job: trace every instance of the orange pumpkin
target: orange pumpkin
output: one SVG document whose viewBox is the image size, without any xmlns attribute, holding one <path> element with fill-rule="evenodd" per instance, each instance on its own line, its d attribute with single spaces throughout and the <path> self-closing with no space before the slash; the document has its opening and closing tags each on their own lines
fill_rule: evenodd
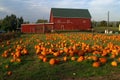
<svg viewBox="0 0 120 80">
<path fill-rule="evenodd" d="M 64 52 L 67 53 L 68 53 L 69 49 L 65 47 L 64 48 Z"/>
<path fill-rule="evenodd" d="M 117 66 L 117 62 L 116 61 L 112 61 L 111 64 L 112 66 L 116 67 Z"/>
<path fill-rule="evenodd" d="M 49 60 L 49 64 L 52 65 L 54 65 L 56 62 L 57 61 L 53 58 Z"/>
<path fill-rule="evenodd" d="M 45 56 L 41 55 L 39 55 L 38 58 L 42 60 Z"/>
<path fill-rule="evenodd" d="M 28 54 L 28 50 L 27 49 L 23 49 L 23 54 L 26 54 L 24 55 Z"/>
<path fill-rule="evenodd" d="M 118 62 L 120 62 L 120 56 L 118 59 Z"/>
<path fill-rule="evenodd" d="M 7 73 L 8 76 L 12 75 L 12 73 L 13 72 L 9 71 Z"/>
<path fill-rule="evenodd" d="M 4 46 L 5 45 L 2 45 L 2 49 Z"/>
<path fill-rule="evenodd" d="M 17 56 L 15 57 L 20 57 L 21 55 L 20 51 L 16 51 L 15 55 Z"/>
<path fill-rule="evenodd" d="M 74 51 L 73 50 L 69 50 L 69 54 L 70 56 L 74 56 Z"/>
<path fill-rule="evenodd" d="M 65 56 L 64 58 L 63 56 L 63 61 L 65 61 L 66 63 L 67 59 L 67 56 Z"/>
<path fill-rule="evenodd" d="M 41 54 L 45 56 L 47 55 L 47 52 L 46 51 L 42 51 Z"/>
<path fill-rule="evenodd" d="M 93 62 L 92 66 L 97 68 L 101 65 L 100 64 L 99 62 Z"/>
<path fill-rule="evenodd" d="M 85 57 L 81 56 L 77 59 L 77 62 L 80 62 L 84 60 L 84 58 Z"/>
<path fill-rule="evenodd" d="M 17 62 L 21 62 L 21 59 L 19 58 L 16 59 Z"/>
<path fill-rule="evenodd" d="M 106 63 L 107 61 L 107 59 L 105 58 L 99 58 L 99 61 L 102 63 Z"/>
<path fill-rule="evenodd" d="M 43 59 L 43 62 L 47 62 L 47 58 L 45 56 Z"/>
<path fill-rule="evenodd" d="M 56 57 L 59 56 L 59 52 L 55 52 L 52 54 Z"/>
<path fill-rule="evenodd" d="M 39 49 L 38 49 L 36 50 L 36 54 L 38 54 L 42 51 Z"/>
<path fill-rule="evenodd" d="M 10 61 L 11 63 L 15 62 L 15 59 L 11 59 Z"/>
<path fill-rule="evenodd" d="M 92 58 L 92 60 L 97 61 L 98 59 L 98 57 L 96 56 L 91 56 Z"/>
<path fill-rule="evenodd" d="M 75 57 L 71 57 L 71 60 L 74 61 L 77 59 Z"/>
<path fill-rule="evenodd" d="M 9 65 L 5 65 L 6 70 L 8 67 L 9 69 Z"/>
</svg>

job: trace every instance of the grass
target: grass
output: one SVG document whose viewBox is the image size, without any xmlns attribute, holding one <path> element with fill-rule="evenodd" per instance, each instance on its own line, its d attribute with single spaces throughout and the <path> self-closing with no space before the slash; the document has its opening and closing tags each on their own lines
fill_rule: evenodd
<svg viewBox="0 0 120 80">
<path fill-rule="evenodd" d="M 89 60 L 85 60 L 81 62 L 73 61 L 70 60 L 70 59 L 66 62 L 60 61 L 59 63 L 52 66 L 53 65 L 50 65 L 48 61 L 46 62 L 42 62 L 42 60 L 38 59 L 38 55 L 36 55 L 36 51 L 34 48 L 35 45 L 44 45 L 48 43 L 46 42 L 49 42 L 55 46 L 55 44 L 61 43 L 59 45 L 63 44 L 60 42 L 65 42 L 67 47 L 76 43 L 84 43 L 88 44 L 92 46 L 95 43 L 101 45 L 103 45 L 100 43 L 103 43 L 105 39 L 106 41 L 106 43 L 104 43 L 104 47 L 107 43 L 112 42 L 117 45 L 119 41 L 120 40 L 116 38 L 116 35 L 112 35 L 96 34 L 93 37 L 92 34 L 90 33 L 84 33 L 75 32 L 71 33 L 65 33 L 55 34 L 57 33 L 49 34 L 23 34 L 19 37 L 18 38 L 9 40 L 11 44 L 7 45 L 7 41 L 3 41 L 1 44 L 0 49 L 0 80 L 40 80 L 58 80 L 75 79 L 79 79 L 92 77 L 96 77 L 96 78 L 100 76 L 111 75 L 115 73 L 119 73 L 120 69 L 120 64 L 119 62 L 117 67 L 115 67 L 111 66 L 111 61 L 116 60 L 116 58 L 114 59 L 109 59 L 109 56 L 107 57 L 109 61 L 106 64 L 102 65 L 98 68 L 96 68 L 92 67 L 92 63 L 95 61 Z M 10 61 L 12 58 L 12 56 L 10 56 L 11 52 L 15 52 L 15 48 L 13 48 L 17 45 L 20 45 L 26 47 L 29 53 L 28 55 L 24 55 L 20 57 L 22 61 L 21 62 L 17 62 L 11 63 Z M 10 48 L 13 50 L 7 54 L 9 54 L 9 57 L 5 58 L 4 59 L 1 55 L 5 52 L 4 51 L 9 49 Z M 12 75 L 9 75 L 8 77 L 7 73 L 8 71 L 12 71 Z M 9 69 L 8 67 L 6 70 L 5 65 L 9 65 Z M 52 55 L 46 57 L 52 57 L 57 58 Z M 50 48 L 49 44 L 45 47 Z M 64 54 L 60 56 L 60 58 L 64 56 Z M 20 43 L 20 41 L 21 40 L 24 42 Z M 58 48 L 54 48 L 57 50 L 58 50 Z M 95 40 L 92 38 L 95 37 Z M 100 37 L 103 36 L 103 38 Z M 4 47 L 1 46 L 4 45 Z M 81 49 L 80 46 L 79 49 Z M 117 36 L 119 36 L 118 34 Z M 78 57 L 77 55 L 76 57 Z M 89 37 L 86 37 L 87 36 Z M 107 39 L 109 40 L 106 40 Z M 91 56 L 91 53 L 90 54 Z"/>
<path fill-rule="evenodd" d="M 106 28 L 107 29 L 110 31 L 117 32 L 120 31 L 118 29 L 120 28 L 116 27 L 94 27 L 94 30 L 98 32 L 104 32 Z"/>
</svg>

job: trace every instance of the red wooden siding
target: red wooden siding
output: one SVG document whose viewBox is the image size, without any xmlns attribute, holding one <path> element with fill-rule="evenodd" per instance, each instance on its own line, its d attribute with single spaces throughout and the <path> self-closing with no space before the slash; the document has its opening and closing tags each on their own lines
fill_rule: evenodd
<svg viewBox="0 0 120 80">
<path fill-rule="evenodd" d="M 87 30 L 91 29 L 91 20 L 90 19 L 80 18 L 53 18 L 54 22 L 54 30 Z M 51 22 L 51 21 L 50 20 L 50 22 Z"/>
<path fill-rule="evenodd" d="M 47 23 L 49 24 L 44 23 L 46 24 L 22 24 L 21 27 L 22 27 L 21 30 L 23 33 L 42 33 L 51 31 L 53 27 L 53 23 Z"/>
<path fill-rule="evenodd" d="M 74 9 L 60 9 L 61 10 L 53 9 L 57 11 L 53 11 L 56 13 L 54 15 L 51 9 L 49 23 L 33 24 L 22 24 L 21 27 L 21 31 L 24 33 L 41 33 L 48 32 L 52 30 L 80 30 L 78 31 L 82 30 L 80 31 L 85 30 L 90 30 L 91 28 L 91 16 L 89 14 L 88 10 L 81 10 L 85 12 L 82 13 L 81 11 L 79 14 L 79 9 L 75 9 L 76 10 L 74 11 Z M 77 16 L 77 17 L 72 17 L 73 15 L 69 14 L 69 16 L 67 16 L 68 13 L 65 13 L 66 15 L 66 18 L 63 13 L 59 11 L 65 11 L 65 10 L 69 11 L 70 13 L 71 11 L 75 12 L 78 11 Z M 76 16 L 76 14 L 74 15 L 75 16 Z M 80 15 L 81 13 L 81 17 Z M 60 15 L 57 15 L 58 14 Z M 61 17 L 62 16 L 64 17 Z"/>
</svg>

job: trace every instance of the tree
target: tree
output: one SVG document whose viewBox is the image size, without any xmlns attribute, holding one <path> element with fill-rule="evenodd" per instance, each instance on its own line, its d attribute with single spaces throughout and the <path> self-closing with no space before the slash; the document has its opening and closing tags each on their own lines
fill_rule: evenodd
<svg viewBox="0 0 120 80">
<path fill-rule="evenodd" d="M 18 18 L 17 19 L 17 28 L 20 28 L 21 26 L 22 23 L 23 25 L 24 21 L 22 17 Z"/>
<path fill-rule="evenodd" d="M 104 21 L 104 20 L 100 22 L 100 26 L 107 26 L 107 21 Z"/>
<path fill-rule="evenodd" d="M 92 27 L 97 27 L 97 22 L 93 20 L 92 23 Z"/>
<path fill-rule="evenodd" d="M 119 27 L 120 23 L 120 22 L 119 20 L 116 24 L 116 27 Z"/>
<path fill-rule="evenodd" d="M 29 21 L 25 21 L 24 24 L 29 24 L 30 22 Z"/>
<path fill-rule="evenodd" d="M 47 23 L 48 21 L 49 20 L 39 19 L 38 19 L 36 23 Z"/>
<path fill-rule="evenodd" d="M 7 31 L 16 31 L 17 28 L 20 28 L 21 25 L 24 21 L 22 17 L 18 18 L 17 19 L 16 15 L 12 14 L 9 16 L 7 15 L 3 20 L 1 25 L 1 29 Z"/>
<path fill-rule="evenodd" d="M 7 15 L 3 20 L 1 25 L 1 29 L 6 31 L 10 29 L 10 17 Z"/>
<path fill-rule="evenodd" d="M 0 28 L 1 30 L 2 22 L 2 18 L 0 21 Z"/>
</svg>

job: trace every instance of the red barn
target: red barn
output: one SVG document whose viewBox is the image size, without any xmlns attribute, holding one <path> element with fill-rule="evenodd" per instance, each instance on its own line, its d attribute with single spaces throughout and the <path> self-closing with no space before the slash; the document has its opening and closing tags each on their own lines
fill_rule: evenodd
<svg viewBox="0 0 120 80">
<path fill-rule="evenodd" d="M 33 24 L 22 24 L 21 27 L 21 31 L 24 33 L 43 33 L 48 31 L 49 29 L 49 31 L 53 30 L 58 31 L 64 30 L 67 31 L 78 30 L 76 31 L 85 30 L 90 30 L 91 28 L 91 16 L 88 10 L 89 9 L 76 9 L 60 8 L 52 8 L 50 14 L 50 18 L 49 23 Z"/>
<path fill-rule="evenodd" d="M 50 18 L 50 23 L 54 23 L 54 28 L 52 29 L 57 30 L 87 30 L 91 29 L 91 16 L 88 10 L 89 9 L 73 9 L 59 8 L 53 8 L 51 9 Z"/>
<path fill-rule="evenodd" d="M 53 23 L 38 23 L 34 24 L 22 24 L 21 27 L 21 32 L 26 33 L 43 33 L 50 32 L 51 31 L 53 27 Z"/>
</svg>

